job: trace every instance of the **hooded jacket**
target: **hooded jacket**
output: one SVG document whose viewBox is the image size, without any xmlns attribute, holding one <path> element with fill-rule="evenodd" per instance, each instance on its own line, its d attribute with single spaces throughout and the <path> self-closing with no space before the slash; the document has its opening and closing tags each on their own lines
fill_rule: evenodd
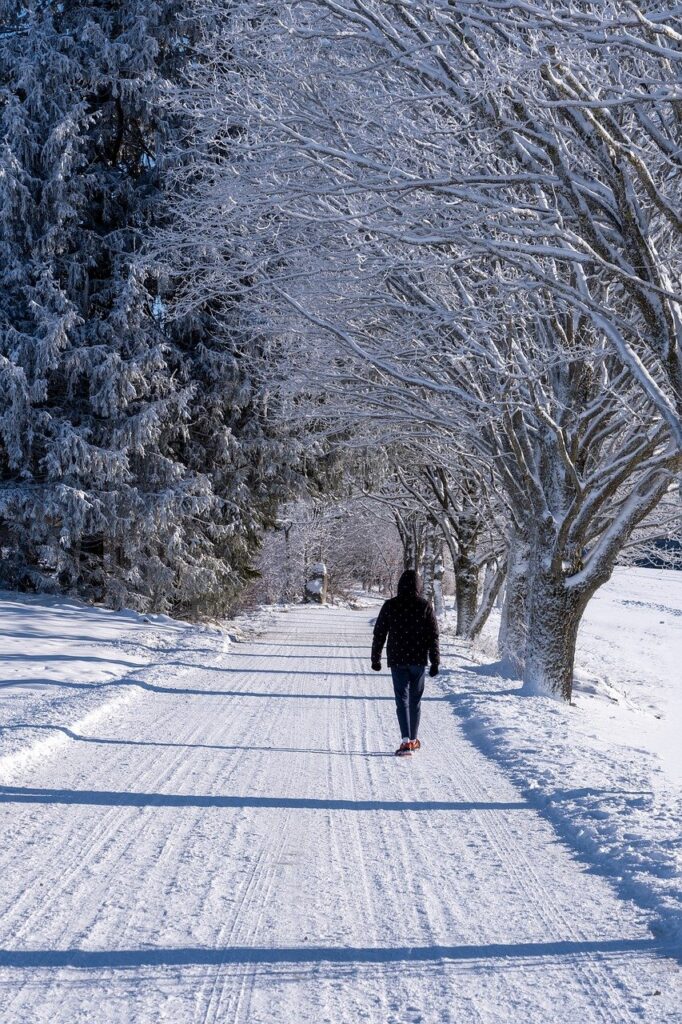
<svg viewBox="0 0 682 1024">
<path fill-rule="evenodd" d="M 425 665 L 429 662 L 438 668 L 440 658 L 437 620 L 431 606 L 421 595 L 421 583 L 415 570 L 406 570 L 401 576 L 398 584 L 397 595 L 384 603 L 377 618 L 374 629 L 371 659 L 373 664 L 380 662 L 383 646 L 387 639 L 387 666 Z"/>
</svg>

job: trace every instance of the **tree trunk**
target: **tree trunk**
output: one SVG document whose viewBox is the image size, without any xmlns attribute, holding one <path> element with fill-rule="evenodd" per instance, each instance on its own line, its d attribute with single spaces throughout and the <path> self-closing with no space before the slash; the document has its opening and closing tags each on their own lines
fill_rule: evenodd
<svg viewBox="0 0 682 1024">
<path fill-rule="evenodd" d="M 572 696 L 573 674 L 577 634 L 585 604 L 580 594 L 567 589 L 562 578 L 557 579 L 546 573 L 533 574 L 529 605 L 528 630 L 523 676 L 524 684 L 533 691 L 550 692 L 570 702 Z"/>
<path fill-rule="evenodd" d="M 422 559 L 423 551 L 423 543 L 422 532 L 416 524 L 411 524 L 403 539 L 403 557 L 404 569 L 412 569 L 417 570 Z"/>
<path fill-rule="evenodd" d="M 528 606 L 530 555 L 528 539 L 515 530 L 510 538 L 510 543 L 505 594 L 498 641 L 500 660 L 510 674 L 522 677 L 525 659 L 525 652 L 528 633 Z"/>
<path fill-rule="evenodd" d="M 443 554 L 443 540 L 440 536 L 436 541 L 436 557 L 433 572 L 433 601 L 434 611 L 437 617 L 443 617 L 445 610 L 443 591 L 443 579 L 445 571 L 445 566 Z"/>
<path fill-rule="evenodd" d="M 422 568 L 423 595 L 433 606 L 436 616 L 442 616 L 444 612 L 444 606 L 442 584 L 445 569 L 444 560 L 444 538 L 436 522 L 429 522 L 424 531 L 424 546 Z"/>
<path fill-rule="evenodd" d="M 456 630 L 456 635 L 468 637 L 476 614 L 478 598 L 479 572 L 479 567 L 464 555 L 460 555 L 455 568 L 455 590 L 457 615 Z"/>
<path fill-rule="evenodd" d="M 293 523 L 287 522 L 283 527 L 285 542 L 285 556 L 284 579 L 280 581 L 279 600 L 283 603 L 288 601 L 293 597 L 294 591 L 294 584 L 295 574 L 294 561 L 292 553 L 291 534 Z"/>
<path fill-rule="evenodd" d="M 423 594 L 428 601 L 433 602 L 433 594 L 434 574 L 437 554 L 434 531 L 429 523 L 425 532 L 425 537 L 422 566 L 422 572 Z"/>
<path fill-rule="evenodd" d="M 507 571 L 506 560 L 502 559 L 493 569 L 493 563 L 488 563 L 482 597 L 466 638 L 473 640 L 478 637 L 487 621 L 494 605 L 502 590 L 502 586 Z"/>
</svg>

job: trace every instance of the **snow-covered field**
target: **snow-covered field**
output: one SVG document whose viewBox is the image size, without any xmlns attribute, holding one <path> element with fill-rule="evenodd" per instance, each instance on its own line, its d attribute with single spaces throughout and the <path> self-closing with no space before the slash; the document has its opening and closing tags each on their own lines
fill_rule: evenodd
<svg viewBox="0 0 682 1024">
<path fill-rule="evenodd" d="M 676 764 L 653 726 L 627 729 L 620 721 L 661 721 L 675 713 L 674 675 L 659 687 L 656 676 L 675 668 L 665 660 L 679 621 L 677 579 L 629 572 L 594 603 L 581 642 L 581 686 L 574 709 L 540 697 L 527 697 L 449 644 L 448 672 L 427 684 L 420 754 L 403 763 L 392 756 L 396 730 L 389 676 L 367 670 L 373 610 L 294 608 L 271 613 L 238 645 L 212 630 L 6 595 L 0 609 L 16 638 L 3 640 L 3 759 L 0 763 L 0 879 L 0 1019 L 3 1024 L 182 1024 L 199 1021 L 298 1024 L 605 1024 L 680 1024 L 682 992 L 675 916 L 679 909 L 679 865 L 675 865 Z M 613 631 L 648 664 L 626 675 Z"/>
</svg>

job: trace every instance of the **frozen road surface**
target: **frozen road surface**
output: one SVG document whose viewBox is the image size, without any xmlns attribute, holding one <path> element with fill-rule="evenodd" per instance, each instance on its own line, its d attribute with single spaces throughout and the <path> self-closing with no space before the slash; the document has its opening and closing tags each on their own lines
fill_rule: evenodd
<svg viewBox="0 0 682 1024">
<path fill-rule="evenodd" d="M 470 1024 L 587 1024 L 682 1021 L 680 967 L 650 931 L 645 913 L 620 900 L 605 880 L 587 870 L 495 766 L 466 739 L 440 680 L 427 680 L 420 754 L 402 761 L 392 755 L 397 736 L 389 675 L 369 672 L 370 612 L 302 608 L 276 615 L 266 633 L 251 642 L 168 662 L 168 675 L 32 761 L 0 785 L 3 842 L 0 846 L 0 1021 L 4 1024 L 95 1024 L 217 1022 L 228 1024 Z M 455 685 L 485 688 L 486 679 L 452 662 Z M 581 784 L 567 776 L 567 789 Z"/>
</svg>

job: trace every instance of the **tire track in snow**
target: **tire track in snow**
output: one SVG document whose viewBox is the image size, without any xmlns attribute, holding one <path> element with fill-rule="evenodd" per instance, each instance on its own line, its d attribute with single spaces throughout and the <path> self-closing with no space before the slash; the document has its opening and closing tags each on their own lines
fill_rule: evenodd
<svg viewBox="0 0 682 1024">
<path fill-rule="evenodd" d="M 246 881 L 245 890 L 235 914 L 230 928 L 222 930 L 219 936 L 220 946 L 247 945 L 256 937 L 274 880 L 290 839 L 289 829 L 292 813 L 291 809 L 284 812 L 284 819 L 277 832 L 269 834 L 265 843 L 258 852 L 253 871 Z M 239 972 L 224 966 L 216 968 L 205 1010 L 198 1004 L 198 1019 L 207 1024 L 225 1020 L 238 1024 L 241 1019 L 248 1019 L 249 991 L 253 984 L 255 967 L 247 964 Z M 251 792 L 262 793 L 267 766 L 266 758 L 262 753 L 257 765 L 257 780 L 249 787 Z M 289 777 L 288 792 L 294 792 L 302 770 L 298 769 L 297 775 Z M 252 809 L 245 817 L 252 820 L 255 814 Z M 268 737 L 272 735 L 273 717 Z M 262 661 L 267 662 L 268 655 L 263 655 Z M 254 916 L 253 909 L 257 905 L 258 911 Z"/>
<path fill-rule="evenodd" d="M 346 877 L 351 871 L 359 885 L 362 901 L 358 911 L 363 921 L 363 933 L 369 945 L 379 945 L 379 935 L 376 902 L 368 870 L 366 852 L 368 848 L 364 838 L 362 816 L 351 812 L 337 813 L 326 821 L 332 836 L 343 833 L 342 846 L 346 853 L 341 859 L 347 868 Z M 366 738 L 367 705 L 359 701 L 355 716 L 334 714 L 334 701 L 330 699 L 326 708 L 330 749 L 342 748 L 346 752 L 361 749 Z M 367 1002 L 371 999 L 372 1006 L 367 1011 L 367 1024 L 387 1024 L 390 1003 L 385 972 L 374 972 L 374 978 L 367 980 Z M 354 761 L 351 756 L 329 759 L 330 768 L 341 775 L 341 790 L 352 802 L 357 800 L 359 791 L 358 772 L 365 774 L 368 768 L 367 760 Z M 343 1001 L 344 987 L 337 985 L 333 990 L 336 996 L 335 1004 L 328 1014 L 331 1020 L 342 1020 L 344 1011 Z M 352 654 L 353 647 L 340 647 L 348 652 L 349 669 L 360 677 L 367 671 L 360 663 L 360 654 Z M 339 788 L 335 772 L 329 777 L 329 795 L 332 799 Z M 347 694 L 352 683 L 343 688 Z M 353 728 L 359 719 L 359 728 Z M 374 990 L 370 995 L 370 984 Z M 341 638 L 347 639 L 345 632 Z"/>
<path fill-rule="evenodd" d="M 398 936 L 405 936 L 406 946 L 433 947 L 438 946 L 438 939 L 428 910 L 438 903 L 437 894 L 430 884 L 430 867 L 443 856 L 435 842 L 429 843 L 427 852 L 425 838 L 430 826 L 424 815 L 401 810 L 397 824 L 388 816 L 377 813 L 371 826 L 379 841 L 381 863 L 389 874 L 381 891 L 384 918 L 395 921 Z M 385 773 L 373 768 L 387 767 L 392 774 L 390 783 L 392 800 L 408 803 L 425 795 L 415 791 L 415 769 L 419 770 L 422 752 L 409 759 L 397 759 L 390 754 L 385 762 L 368 758 L 364 763 L 365 793 L 379 803 L 385 795 Z M 392 998 L 387 1001 L 387 1013 L 383 1020 L 389 1024 L 400 1024 L 406 1013 L 418 1014 L 418 1001 L 410 990 L 410 979 L 405 980 L 393 973 L 391 980 Z M 376 703 L 370 735 L 380 737 L 389 723 L 392 736 L 397 736 L 391 679 L 383 676 L 379 684 L 388 700 Z M 446 969 L 442 963 L 434 962 L 430 968 L 429 984 L 432 990 L 439 988 L 442 1003 L 447 1004 L 448 981 Z M 356 654 L 353 663 L 358 673 L 366 672 L 367 655 Z M 482 1019 L 475 1006 L 471 1006 L 467 1021 L 473 1024 Z M 360 845 L 367 846 L 371 829 L 367 828 Z M 388 972 L 383 973 L 384 989 L 388 986 Z M 355 743 L 368 731 L 361 728 Z"/>
</svg>

